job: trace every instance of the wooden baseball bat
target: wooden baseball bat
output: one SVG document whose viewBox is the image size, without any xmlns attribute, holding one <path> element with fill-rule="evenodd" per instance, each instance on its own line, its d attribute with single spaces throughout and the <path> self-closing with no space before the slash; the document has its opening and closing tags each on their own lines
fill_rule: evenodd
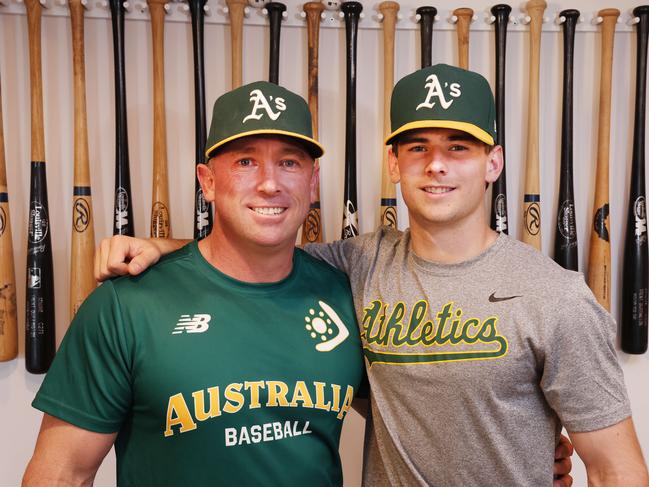
<svg viewBox="0 0 649 487">
<path fill-rule="evenodd" d="M 564 43 L 563 86 L 562 121 L 561 155 L 560 170 L 559 197 L 554 247 L 554 260 L 560 265 L 569 270 L 578 271 L 578 250 L 573 179 L 573 104 L 574 46 L 575 30 L 580 12 L 574 9 L 560 11 L 560 16 L 566 19 L 563 23 Z"/>
<path fill-rule="evenodd" d="M 116 138 L 115 155 L 116 159 L 115 172 L 115 193 L 113 234 L 134 236 L 134 224 L 130 178 L 126 102 L 125 63 L 124 50 L 124 13 L 123 0 L 108 0 L 111 13 L 113 40 L 115 91 L 115 110 Z"/>
<path fill-rule="evenodd" d="M 226 0 L 230 19 L 231 39 L 232 76 L 232 89 L 239 88 L 242 84 L 242 44 L 243 28 L 244 10 L 247 4 L 247 0 Z"/>
<path fill-rule="evenodd" d="M 588 283 L 600 305 L 610 311 L 611 287 L 611 250 L 609 226 L 609 156 L 613 50 L 615 28 L 620 11 L 616 9 L 605 9 L 598 12 L 598 16 L 602 18 L 602 31 L 599 110 L 597 162 L 594 203 L 593 226 L 591 231 L 588 270 Z"/>
<path fill-rule="evenodd" d="M 469 29 L 473 18 L 474 12 L 471 8 L 458 8 L 453 11 L 453 15 L 457 17 L 457 23 L 456 27 L 458 43 L 458 67 L 465 69 L 469 69 Z"/>
<path fill-rule="evenodd" d="M 193 48 L 194 72 L 195 127 L 195 163 L 199 164 L 207 162 L 205 158 L 205 147 L 207 138 L 204 71 L 204 21 L 206 0 L 188 0 L 191 15 Z M 194 239 L 202 239 L 211 232 L 213 221 L 212 206 L 205 200 L 203 192 L 195 172 L 195 191 L 194 232 Z M 243 7 L 241 7 L 241 15 L 243 15 Z M 241 73 L 239 68 L 239 83 Z M 239 0 L 234 1 L 240 4 Z"/>
<path fill-rule="evenodd" d="M 47 371 L 55 355 L 55 312 L 52 255 L 45 160 L 42 85 L 41 44 L 41 5 L 38 0 L 25 0 L 28 24 L 31 100 L 31 165 L 29 222 L 27 260 L 26 325 L 25 363 L 27 371 L 31 373 L 43 373 Z"/>
<path fill-rule="evenodd" d="M 164 65 L 164 22 L 166 13 L 165 8 L 166 0 L 147 0 L 151 18 L 152 45 L 153 57 L 153 169 L 152 192 L 151 227 L 151 238 L 169 238 L 171 234 L 169 207 L 169 198 L 167 168 L 167 148 L 166 137 Z"/>
<path fill-rule="evenodd" d="M 312 118 L 312 129 L 314 138 L 318 140 L 318 63 L 320 18 L 321 14 L 324 9 L 324 5 L 320 2 L 313 1 L 305 3 L 303 9 L 306 15 L 307 23 L 308 49 L 308 101 Z M 303 223 L 301 241 L 303 246 L 304 244 L 323 241 L 320 204 L 319 197 L 319 182 L 316 191 L 319 199 L 311 204 L 309 211 Z"/>
<path fill-rule="evenodd" d="M 70 0 L 69 5 L 71 21 L 73 57 L 74 106 L 74 175 L 73 190 L 71 251 L 70 268 L 70 291 L 69 312 L 70 318 L 74 317 L 79 307 L 97 285 L 93 275 L 95 240 L 89 164 L 87 126 L 85 77 L 84 30 L 84 7 L 80 0 Z"/>
<path fill-rule="evenodd" d="M 357 210 L 356 157 L 356 78 L 358 21 L 363 8 L 361 3 L 356 1 L 348 1 L 341 4 L 341 10 L 344 15 L 346 30 L 346 126 L 345 149 L 345 171 L 343 219 L 342 238 L 344 239 L 359 235 Z"/>
<path fill-rule="evenodd" d="M 490 219 L 491 228 L 499 233 L 508 233 L 507 195 L 505 153 L 505 102 L 506 98 L 505 83 L 506 59 L 506 44 L 507 28 L 511 7 L 505 4 L 499 4 L 491 7 L 491 12 L 495 19 L 496 78 L 495 100 L 496 104 L 496 124 L 497 128 L 496 139 L 496 144 L 502 147 L 503 161 L 503 168 L 499 177 L 493 184 L 492 188 L 491 221 Z"/>
<path fill-rule="evenodd" d="M 416 13 L 420 18 L 419 22 L 420 26 L 421 68 L 432 66 L 432 44 L 433 26 L 435 18 L 437 14 L 437 8 L 430 6 L 422 6 L 416 9 Z"/>
<path fill-rule="evenodd" d="M 384 64 L 384 98 L 383 112 L 384 130 L 384 139 L 390 134 L 390 105 L 391 95 L 394 84 L 394 40 L 397 15 L 400 7 L 398 3 L 393 1 L 384 1 L 378 5 L 379 12 L 383 15 Z M 383 146 L 381 197 L 381 224 L 397 229 L 397 210 L 396 189 L 390 178 L 388 162 L 388 148 Z"/>
<path fill-rule="evenodd" d="M 0 93 L 0 361 L 7 361 L 15 358 L 18 354 L 16 293 L 13 250 L 7 184 L 2 117 L 2 101 Z"/>
<path fill-rule="evenodd" d="M 280 2 L 268 2 L 265 7 L 268 13 L 270 27 L 269 32 L 270 38 L 269 47 L 270 45 L 269 56 L 269 82 L 279 84 L 279 79 L 278 75 L 279 71 L 280 39 L 282 15 L 286 10 L 286 5 Z"/>
<path fill-rule="evenodd" d="M 648 301 L 648 254 L 646 202 L 645 185 L 645 125 L 646 105 L 647 45 L 649 33 L 649 5 L 634 8 L 633 15 L 639 18 L 637 25 L 637 43 L 636 86 L 632 167 L 624 255 L 622 297 L 621 350 L 631 354 L 641 354 L 647 351 Z"/>
<path fill-rule="evenodd" d="M 539 170 L 539 81 L 541 32 L 544 12 L 547 5 L 544 0 L 529 0 L 525 6 L 530 19 L 530 65 L 529 83 L 528 134 L 526 156 L 526 169 L 523 212 L 524 223 L 523 228 L 522 241 L 541 251 L 541 220 Z"/>
</svg>

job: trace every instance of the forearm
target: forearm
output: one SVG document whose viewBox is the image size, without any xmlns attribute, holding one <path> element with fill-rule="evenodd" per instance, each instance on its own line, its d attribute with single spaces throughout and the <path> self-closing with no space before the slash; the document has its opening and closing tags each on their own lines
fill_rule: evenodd
<svg viewBox="0 0 649 487">
<path fill-rule="evenodd" d="M 92 486 L 96 472 L 96 469 L 92 471 L 81 471 L 74 465 L 67 465 L 58 461 L 54 458 L 46 458 L 45 455 L 35 455 L 29 463 L 25 472 L 22 484 L 23 487 L 79 487 Z"/>
</svg>

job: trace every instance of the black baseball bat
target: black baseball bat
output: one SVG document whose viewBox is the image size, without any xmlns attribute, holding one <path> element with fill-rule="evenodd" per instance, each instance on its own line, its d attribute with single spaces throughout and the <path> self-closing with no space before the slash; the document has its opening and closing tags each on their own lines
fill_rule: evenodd
<svg viewBox="0 0 649 487">
<path fill-rule="evenodd" d="M 195 161 L 196 165 L 207 162 L 205 156 L 205 147 L 207 135 L 206 120 L 205 86 L 204 63 L 204 7 L 207 0 L 188 0 L 191 15 L 193 48 L 194 72 L 195 125 Z M 195 175 L 195 185 L 194 238 L 201 239 L 208 235 L 211 231 L 213 223 L 213 217 L 211 205 L 205 200 L 203 192 L 197 177 Z"/>
<path fill-rule="evenodd" d="M 112 21 L 115 89 L 115 105 L 116 139 L 115 155 L 116 159 L 115 172 L 115 193 L 113 234 L 134 236 L 134 229 L 130 177 L 126 106 L 125 64 L 124 47 L 124 13 L 123 0 L 109 0 Z"/>
<path fill-rule="evenodd" d="M 279 80 L 278 76 L 279 70 L 280 38 L 282 16 L 286 9 L 286 5 L 280 2 L 269 2 L 265 7 L 268 13 L 270 26 L 270 35 L 269 68 L 269 82 L 278 84 Z"/>
<path fill-rule="evenodd" d="M 564 42 L 562 122 L 561 150 L 559 196 L 554 246 L 554 260 L 563 267 L 574 271 L 578 270 L 578 250 L 573 179 L 573 93 L 575 28 L 580 14 L 579 10 L 569 9 L 560 12 L 560 16 L 564 18 L 563 26 Z"/>
<path fill-rule="evenodd" d="M 342 237 L 344 239 L 359 235 L 357 210 L 356 143 L 356 76 L 357 54 L 357 38 L 359 17 L 363 8 L 361 2 L 349 1 L 341 4 L 341 10 L 344 15 L 346 30 L 346 125 L 345 148 L 345 167 L 344 200 Z"/>
<path fill-rule="evenodd" d="M 493 183 L 492 192 L 491 219 L 491 228 L 500 233 L 508 234 L 507 194 L 505 156 L 505 101 L 506 97 L 505 84 L 506 58 L 506 44 L 507 28 L 511 7 L 505 4 L 497 4 L 490 9 L 495 21 L 496 80 L 495 100 L 496 104 L 496 144 L 502 147 L 503 162 L 503 169 L 498 179 Z"/>
<path fill-rule="evenodd" d="M 55 311 L 51 239 L 45 163 L 43 107 L 42 94 L 41 33 L 41 19 L 42 7 L 38 0 L 25 0 L 28 22 L 31 100 L 31 155 L 30 198 L 26 278 L 25 366 L 29 373 L 45 373 L 49 368 L 55 354 Z"/>
<path fill-rule="evenodd" d="M 430 6 L 424 6 L 417 8 L 416 12 L 420 17 L 420 25 L 421 59 L 421 68 L 432 66 L 432 45 L 433 25 L 435 17 L 437 14 L 437 8 Z"/>
<path fill-rule="evenodd" d="M 643 354 L 647 349 L 648 264 L 647 223 L 645 193 L 645 138 L 647 44 L 649 32 L 649 6 L 644 5 L 634 9 L 632 14 L 640 19 L 637 25 L 637 43 L 636 88 L 634 126 L 632 166 L 624 256 L 622 299 L 621 345 L 623 351 L 632 354 Z"/>
</svg>

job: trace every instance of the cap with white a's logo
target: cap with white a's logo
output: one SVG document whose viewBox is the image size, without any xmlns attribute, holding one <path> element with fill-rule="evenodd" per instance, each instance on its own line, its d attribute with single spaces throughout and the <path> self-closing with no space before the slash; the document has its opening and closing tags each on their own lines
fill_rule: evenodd
<svg viewBox="0 0 649 487">
<path fill-rule="evenodd" d="M 401 79 L 394 87 L 391 100 L 391 133 L 385 141 L 386 145 L 391 144 L 398 135 L 409 130 L 424 128 L 451 128 L 461 130 L 490 145 L 495 143 L 496 130 L 495 119 L 495 103 L 491 89 L 486 79 L 477 73 L 444 64 L 439 64 L 417 71 Z"/>
<path fill-rule="evenodd" d="M 233 140 L 243 137 L 261 134 L 282 135 L 301 140 L 315 159 L 321 157 L 324 151 L 321 145 L 313 138 L 311 116 L 307 103 L 302 97 L 278 85 L 263 81 L 259 81 L 235 89 L 219 97 L 214 104 L 211 125 L 206 147 L 206 158 L 210 158 L 216 149 Z"/>
</svg>

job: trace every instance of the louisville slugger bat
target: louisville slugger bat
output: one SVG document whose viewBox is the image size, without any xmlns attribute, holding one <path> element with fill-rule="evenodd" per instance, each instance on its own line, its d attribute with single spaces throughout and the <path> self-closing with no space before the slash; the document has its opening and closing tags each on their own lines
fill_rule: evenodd
<svg viewBox="0 0 649 487">
<path fill-rule="evenodd" d="M 70 318 L 74 317 L 80 305 L 96 286 L 92 271 L 94 263 L 94 251 L 95 247 L 93 210 L 91 194 L 88 147 L 85 78 L 84 29 L 84 7 L 80 0 L 69 0 L 72 35 L 74 96 L 74 175 L 73 190 L 71 251 L 70 268 L 70 290 L 69 313 Z"/>
<path fill-rule="evenodd" d="M 269 58 L 269 82 L 277 84 L 279 83 L 279 79 L 278 75 L 279 71 L 280 39 L 282 15 L 286 10 L 286 5 L 280 2 L 268 2 L 265 7 L 268 13 L 270 27 L 269 32 L 270 38 L 269 47 L 270 45 Z"/>
<path fill-rule="evenodd" d="M 432 65 L 432 40 L 434 19 L 437 14 L 437 8 L 430 6 L 423 6 L 416 9 L 416 14 L 419 15 L 420 30 L 421 62 L 421 68 L 425 68 Z"/>
<path fill-rule="evenodd" d="M 52 255 L 45 163 L 41 58 L 41 5 L 38 0 L 25 0 L 28 25 L 31 98 L 31 165 L 29 222 L 26 279 L 26 324 L 25 363 L 27 371 L 31 373 L 43 373 L 48 370 L 55 354 L 55 312 Z"/>
<path fill-rule="evenodd" d="M 453 11 L 453 15 L 457 18 L 457 23 L 456 27 L 458 43 L 458 65 L 460 68 L 467 69 L 469 68 L 469 29 L 473 18 L 474 12 L 471 8 L 458 8 Z"/>
<path fill-rule="evenodd" d="M 602 18 L 600 84 L 597 162 L 594 203 L 593 225 L 591 231 L 588 270 L 588 283 L 600 305 L 610 311 L 611 281 L 611 248 L 608 217 L 609 213 L 609 156 L 613 50 L 615 28 L 620 11 L 616 9 L 605 9 L 598 12 L 598 16 Z"/>
<path fill-rule="evenodd" d="M 169 238 L 171 234 L 167 165 L 167 146 L 166 137 L 164 65 L 164 36 L 165 4 L 167 0 L 147 0 L 151 18 L 152 45 L 153 57 L 153 168 L 152 191 L 151 228 L 150 236 L 154 238 Z"/>
<path fill-rule="evenodd" d="M 204 21 L 206 0 L 188 0 L 192 24 L 193 57 L 194 63 L 194 89 L 195 111 L 195 163 L 198 164 L 207 162 L 205 158 L 205 148 L 207 135 L 206 122 L 206 115 L 204 61 Z M 194 229 L 193 233 L 194 239 L 202 239 L 211 232 L 213 221 L 212 207 L 205 199 L 201 186 L 195 173 Z M 229 10 L 232 21 L 233 11 Z M 243 7 L 241 7 L 241 17 L 243 17 Z M 240 0 L 232 0 L 237 3 L 241 3 Z M 239 69 L 239 84 L 241 74 Z"/>
<path fill-rule="evenodd" d="M 574 48 L 575 29 L 580 13 L 577 9 L 568 9 L 560 12 L 560 17 L 564 18 L 563 26 L 564 42 L 562 124 L 559 196 L 554 247 L 554 260 L 563 267 L 574 271 L 578 270 L 578 250 L 573 179 L 573 104 Z"/>
<path fill-rule="evenodd" d="M 308 101 L 312 118 L 312 129 L 314 138 L 318 140 L 318 68 L 319 38 L 320 18 L 321 14 L 324 9 L 324 5 L 320 2 L 311 1 L 304 4 L 303 9 L 306 15 L 307 25 L 308 49 Z M 303 245 L 310 243 L 323 241 L 320 203 L 319 196 L 320 192 L 318 183 L 316 190 L 318 197 L 317 201 L 311 203 L 309 211 L 303 224 L 301 241 Z"/>
<path fill-rule="evenodd" d="M 363 8 L 360 2 L 352 1 L 342 2 L 341 9 L 344 15 L 346 31 L 346 125 L 345 148 L 345 167 L 344 200 L 342 238 L 344 239 L 359 235 L 359 231 L 357 211 L 356 156 L 356 76 L 357 54 L 357 37 L 359 17 Z"/>
<path fill-rule="evenodd" d="M 7 184 L 2 117 L 2 102 L 0 93 L 0 361 L 7 361 L 16 357 L 18 353 L 16 297 L 14 262 Z"/>
<path fill-rule="evenodd" d="M 526 170 L 524 192 L 523 217 L 524 221 L 522 237 L 522 241 L 541 251 L 541 220 L 539 170 L 539 81 L 541 31 L 546 2 L 542 0 L 529 0 L 525 6 L 530 19 L 529 84 L 528 133 L 526 155 Z"/>
<path fill-rule="evenodd" d="M 379 11 L 383 16 L 384 62 L 384 73 L 383 77 L 384 85 L 383 107 L 384 139 L 390 134 L 390 102 L 394 81 L 394 40 L 397 15 L 400 7 L 398 3 L 393 1 L 384 1 L 378 5 Z M 390 178 L 388 163 L 388 147 L 383 147 L 381 198 L 381 224 L 397 229 L 397 211 L 396 189 Z"/>
<path fill-rule="evenodd" d="M 507 28 L 511 7 L 505 4 L 499 4 L 491 7 L 491 13 L 495 19 L 496 84 L 495 89 L 496 113 L 496 144 L 502 147 L 503 161 L 503 168 L 499 177 L 493 184 L 492 190 L 491 217 L 491 228 L 499 233 L 508 234 L 508 223 L 507 200 L 505 138 L 505 102 L 506 98 L 505 83 L 506 59 L 506 44 Z"/>
<path fill-rule="evenodd" d="M 622 299 L 621 347 L 624 352 L 632 354 L 641 354 L 647 350 L 648 258 L 646 202 L 645 197 L 645 138 L 647 48 L 649 29 L 649 6 L 643 6 L 633 9 L 633 16 L 640 18 L 637 27 L 637 43 L 636 86 L 632 168 L 630 187 L 629 204 L 624 255 Z"/>
<path fill-rule="evenodd" d="M 242 84 L 242 45 L 243 27 L 244 11 L 247 4 L 247 0 L 226 0 L 230 19 L 231 39 L 232 76 L 232 89 L 239 88 Z M 190 0 L 190 4 L 195 1 L 197 0 Z M 206 0 L 201 3 L 204 5 Z M 201 24 L 201 32 L 202 30 L 202 22 Z M 203 18 L 201 13 L 201 19 Z"/>
<path fill-rule="evenodd" d="M 124 13 L 123 0 L 108 0 L 111 12 L 113 39 L 115 89 L 115 110 L 116 138 L 115 155 L 116 159 L 115 172 L 115 193 L 113 234 L 134 236 L 134 227 L 130 178 L 128 140 L 126 106 L 125 62 L 124 51 Z"/>
</svg>

